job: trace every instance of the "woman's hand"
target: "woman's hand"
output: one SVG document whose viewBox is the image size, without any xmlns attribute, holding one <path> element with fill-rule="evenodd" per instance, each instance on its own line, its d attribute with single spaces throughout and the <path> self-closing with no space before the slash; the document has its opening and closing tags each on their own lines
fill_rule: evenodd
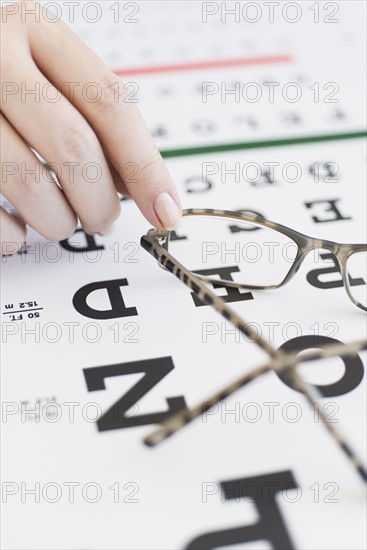
<svg viewBox="0 0 367 550">
<path fill-rule="evenodd" d="M 78 216 L 87 234 L 105 234 L 121 212 L 117 191 L 131 197 L 137 204 L 148 221 L 154 226 L 169 229 L 177 225 L 181 216 L 180 201 L 169 173 L 136 106 L 128 101 L 129 93 L 124 84 L 62 21 L 52 22 L 53 14 L 45 19 L 43 9 L 29 1 L 8 5 L 1 9 L 1 129 L 2 193 L 21 216 L 13 216 L 1 208 L 1 247 L 4 254 L 12 253 L 25 239 L 25 222 L 49 240 L 62 240 L 72 235 L 75 230 Z M 54 170 L 61 185 L 60 189 L 32 149 L 38 153 Z"/>
</svg>

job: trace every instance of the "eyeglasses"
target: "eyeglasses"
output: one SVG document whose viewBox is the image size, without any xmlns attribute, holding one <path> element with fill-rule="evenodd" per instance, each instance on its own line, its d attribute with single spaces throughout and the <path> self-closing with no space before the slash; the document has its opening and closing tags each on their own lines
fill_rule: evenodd
<svg viewBox="0 0 367 550">
<path fill-rule="evenodd" d="M 344 244 L 311 237 L 277 223 L 265 219 L 259 215 L 247 213 L 200 209 L 184 210 L 184 221 L 180 230 L 180 236 L 168 233 L 164 246 L 168 251 L 168 246 L 177 260 L 194 272 L 201 280 L 222 286 L 262 290 L 279 288 L 289 282 L 297 272 L 308 254 L 313 251 L 326 250 L 336 258 L 341 274 L 344 287 L 350 299 L 358 308 L 367 311 L 367 244 Z M 211 277 L 214 271 L 218 278 Z M 229 268 L 233 265 L 233 273 Z"/>
<path fill-rule="evenodd" d="M 315 406 L 322 397 L 318 389 L 304 380 L 297 372 L 297 368 L 301 363 L 314 361 L 329 357 L 342 357 L 354 356 L 360 351 L 367 349 L 367 340 L 347 344 L 317 344 L 318 349 L 301 354 L 296 351 L 287 351 L 275 348 L 250 325 L 240 317 L 223 299 L 208 288 L 207 283 L 220 286 L 255 289 L 274 289 L 282 286 L 295 275 L 308 253 L 316 249 L 325 249 L 336 256 L 348 296 L 357 307 L 367 312 L 366 302 L 361 291 L 357 297 L 351 289 L 349 278 L 354 267 L 364 267 L 360 257 L 367 258 L 367 244 L 343 244 L 312 238 L 255 214 L 206 209 L 190 209 L 183 212 L 185 221 L 203 218 L 214 222 L 210 232 L 203 238 L 203 225 L 183 224 L 180 229 L 182 235 L 158 229 L 151 229 L 141 240 L 141 246 L 156 258 L 160 266 L 171 272 L 192 290 L 201 302 L 210 305 L 247 337 L 257 344 L 271 358 L 268 363 L 247 373 L 195 407 L 177 412 L 163 421 L 158 429 L 146 437 L 144 441 L 148 446 L 155 446 L 241 388 L 267 372 L 274 371 L 289 381 L 293 387 L 303 393 L 309 403 Z M 365 482 L 367 473 L 356 453 L 333 423 L 329 423 L 324 413 L 319 409 L 320 417 L 327 429 Z M 180 261 L 168 252 L 169 242 L 176 241 L 178 249 L 179 241 L 188 240 L 190 245 Z M 242 239 L 239 245 L 233 246 L 233 239 L 228 241 L 225 236 L 241 233 L 241 237 L 256 231 L 256 240 Z M 217 253 L 224 268 L 208 268 L 209 263 Z M 198 265 L 200 258 L 206 269 L 188 269 L 185 265 Z M 228 266 L 234 259 L 239 260 L 240 266 Z M 353 269 L 349 261 L 358 255 L 358 261 L 352 260 Z M 265 284 L 265 277 L 274 282 Z M 211 274 L 219 274 L 220 278 L 213 278 Z M 250 245 L 257 255 L 250 253 Z M 233 280 L 232 273 L 241 280 Z M 223 236 L 223 229 L 230 232 Z M 256 284 L 259 277 L 261 284 Z M 215 260 L 217 266 L 218 256 Z"/>
</svg>

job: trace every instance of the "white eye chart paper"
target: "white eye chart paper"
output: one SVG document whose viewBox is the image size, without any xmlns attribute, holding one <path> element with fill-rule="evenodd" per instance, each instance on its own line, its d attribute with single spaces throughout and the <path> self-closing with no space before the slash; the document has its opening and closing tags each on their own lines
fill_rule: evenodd
<svg viewBox="0 0 367 550">
<path fill-rule="evenodd" d="M 110 236 L 87 236 L 81 227 L 67 241 L 49 243 L 30 228 L 22 251 L 1 259 L 2 364 L 1 373 L 2 546 L 8 550 L 205 549 L 362 549 L 366 547 L 365 486 L 303 396 L 272 372 L 247 386 L 153 449 L 142 441 L 171 412 L 200 403 L 244 373 L 264 363 L 268 357 L 209 306 L 196 303 L 189 289 L 164 269 L 139 244 L 150 227 L 131 200 L 122 199 L 122 212 Z M 313 237 L 348 243 L 366 242 L 365 3 L 361 2 L 208 2 L 105 2 L 74 3 L 56 2 L 48 8 L 63 19 L 122 78 L 131 100 L 140 108 L 174 179 L 184 208 L 210 208 L 255 212 Z M 307 350 L 332 341 L 347 343 L 366 336 L 366 314 L 352 304 L 342 286 L 340 272 L 333 255 L 324 250 L 308 256 L 295 277 L 283 288 L 271 291 L 214 289 L 275 348 L 292 345 Z M 309 382 L 322 388 L 322 408 L 366 462 L 366 353 L 349 358 L 318 361 L 301 371 Z M 183 226 L 174 233 L 175 247 L 190 247 Z M 351 273 L 353 288 L 365 290 L 365 273 Z M 221 246 L 218 242 L 217 276 L 222 268 Z M 236 257 L 234 253 L 230 272 L 236 277 Z"/>
</svg>

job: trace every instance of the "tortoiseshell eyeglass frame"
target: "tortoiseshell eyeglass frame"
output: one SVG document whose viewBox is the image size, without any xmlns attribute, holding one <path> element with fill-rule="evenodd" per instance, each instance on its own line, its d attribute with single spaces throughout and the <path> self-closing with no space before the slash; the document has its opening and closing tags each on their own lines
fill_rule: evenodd
<svg viewBox="0 0 367 550">
<path fill-rule="evenodd" d="M 322 248 L 330 251 L 337 257 L 345 286 L 349 296 L 355 305 L 366 311 L 366 308 L 354 300 L 349 291 L 346 261 L 353 253 L 367 250 L 367 245 L 357 244 L 340 244 L 320 239 L 314 239 L 277 223 L 265 219 L 257 215 L 210 209 L 188 209 L 183 211 L 183 216 L 209 216 L 226 218 L 230 221 L 239 221 L 250 222 L 279 231 L 294 240 L 298 246 L 297 255 L 287 275 L 279 285 L 266 287 L 248 286 L 232 282 L 202 276 L 187 269 L 168 252 L 169 231 L 152 228 L 141 239 L 141 246 L 156 258 L 160 266 L 171 272 L 187 286 L 205 303 L 210 305 L 226 319 L 235 325 L 237 329 L 253 341 L 271 358 L 268 363 L 245 374 L 225 388 L 195 407 L 177 412 L 163 421 L 158 429 L 146 437 L 143 441 L 149 446 L 154 446 L 170 436 L 214 406 L 258 377 L 270 371 L 275 371 L 289 378 L 294 387 L 303 393 L 310 404 L 317 405 L 323 397 L 316 387 L 306 382 L 297 372 L 296 368 L 300 363 L 318 360 L 327 357 L 342 357 L 352 356 L 367 348 L 367 339 L 349 344 L 318 344 L 315 337 L 315 349 L 301 355 L 296 351 L 288 352 L 274 347 L 254 329 L 252 325 L 243 320 L 224 300 L 207 287 L 206 283 L 257 289 L 277 288 L 283 285 L 294 276 L 306 256 L 311 250 Z M 365 482 L 367 478 L 367 473 L 363 464 L 352 447 L 340 433 L 335 424 L 329 422 L 322 409 L 318 408 L 319 414 L 325 426 Z"/>
<path fill-rule="evenodd" d="M 350 244 L 338 243 L 328 240 L 311 237 L 278 223 L 268 220 L 261 216 L 254 214 L 221 210 L 205 209 L 188 209 L 183 211 L 183 216 L 211 217 L 212 218 L 224 218 L 231 222 L 237 221 L 251 223 L 257 226 L 264 227 L 277 231 L 286 236 L 296 243 L 297 247 L 297 254 L 288 272 L 284 278 L 279 284 L 273 285 L 261 286 L 251 285 L 207 277 L 196 273 L 198 278 L 207 282 L 224 284 L 222 286 L 241 288 L 264 290 L 280 288 L 290 281 L 298 271 L 306 257 L 312 250 L 326 250 L 333 254 L 337 259 L 341 274 L 344 287 L 351 301 L 360 309 L 367 311 L 367 307 L 356 300 L 352 295 L 347 270 L 347 261 L 349 257 L 358 252 L 367 252 L 367 244 Z M 161 240 L 166 233 L 166 240 L 164 246 L 169 251 L 170 231 L 158 233 Z"/>
</svg>

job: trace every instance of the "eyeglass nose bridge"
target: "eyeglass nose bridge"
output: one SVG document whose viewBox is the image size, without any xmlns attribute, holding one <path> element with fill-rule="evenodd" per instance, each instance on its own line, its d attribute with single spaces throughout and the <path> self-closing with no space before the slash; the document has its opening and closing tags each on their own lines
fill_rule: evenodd
<svg viewBox="0 0 367 550">
<path fill-rule="evenodd" d="M 312 238 L 314 239 L 307 239 L 307 241 L 303 243 L 299 243 L 299 253 L 296 259 L 296 263 L 298 263 L 297 260 L 304 259 L 310 252 L 314 251 L 318 251 L 325 250 L 337 256 L 338 256 L 340 249 L 341 248 L 339 244 L 333 241 L 326 240 L 322 239 L 318 239 Z"/>
<path fill-rule="evenodd" d="M 339 252 L 340 246 L 336 243 L 332 241 L 321 239 L 307 238 L 298 243 L 299 249 L 292 268 L 291 272 L 293 275 L 298 272 L 303 262 L 310 252 L 315 251 L 327 250 L 329 252 L 337 256 Z"/>
</svg>

